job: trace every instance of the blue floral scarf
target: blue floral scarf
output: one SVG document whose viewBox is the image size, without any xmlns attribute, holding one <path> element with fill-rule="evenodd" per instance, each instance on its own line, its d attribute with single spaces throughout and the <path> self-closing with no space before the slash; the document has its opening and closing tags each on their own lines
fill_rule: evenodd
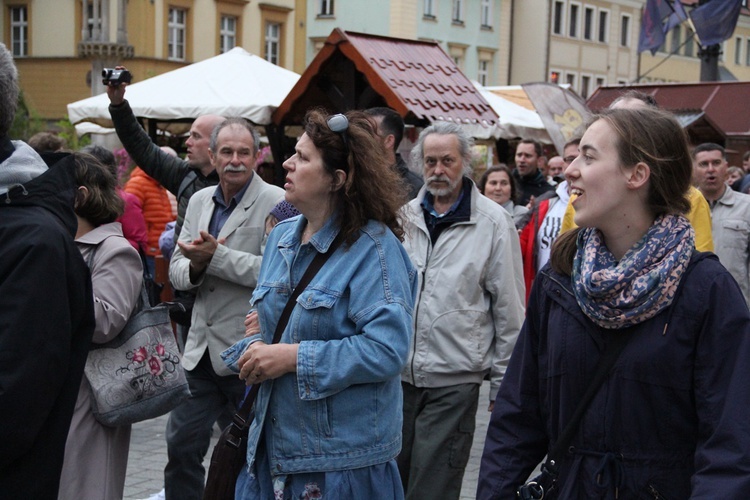
<svg viewBox="0 0 750 500">
<path fill-rule="evenodd" d="M 577 250 L 573 266 L 572 281 L 575 297 L 583 312 L 596 324 L 607 329 L 617 329 L 635 325 L 653 317 L 672 303 L 681 278 L 689 263 L 694 247 L 694 232 L 686 217 L 675 215 L 664 215 L 657 218 L 642 239 L 627 252 L 618 263 L 604 243 L 602 233 L 597 228 L 585 228 L 580 231 L 577 241 Z"/>
</svg>

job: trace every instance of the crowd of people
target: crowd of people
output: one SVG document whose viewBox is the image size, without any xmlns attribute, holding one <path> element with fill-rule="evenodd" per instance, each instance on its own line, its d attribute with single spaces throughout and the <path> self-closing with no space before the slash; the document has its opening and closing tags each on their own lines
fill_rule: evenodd
<svg viewBox="0 0 750 500">
<path fill-rule="evenodd" d="M 165 253 L 175 297 L 190 313 L 176 328 L 191 396 L 170 412 L 165 434 L 167 454 L 163 489 L 151 499 L 202 500 L 213 425 L 226 426 L 245 397 L 256 397 L 247 431 L 246 462 L 236 479 L 235 499 L 388 499 L 459 498 L 479 411 L 491 412 L 477 488 L 477 498 L 744 498 L 750 490 L 750 437 L 743 417 L 750 401 L 750 201 L 748 177 L 731 169 L 720 144 L 690 145 L 679 122 L 647 96 L 629 93 L 592 118 L 583 136 L 569 141 L 557 156 L 532 139 L 516 143 L 512 167 L 497 163 L 474 179 L 471 137 L 457 124 L 438 121 L 420 131 L 408 164 L 399 153 L 405 125 L 396 111 L 382 107 L 336 115 L 320 109 L 308 110 L 292 155 L 283 162 L 284 187 L 268 184 L 259 173 L 261 137 L 243 118 L 200 115 L 190 127 L 186 159 L 154 143 L 138 123 L 125 97 L 127 84 L 109 85 L 110 113 L 119 139 L 137 167 L 121 189 L 113 153 L 97 145 L 73 153 L 47 132 L 26 143 L 8 137 L 18 95 L 17 71 L 8 50 L 0 44 L 0 386 L 0 409 L 5 420 L 0 441 L 0 498 L 115 500 L 123 497 L 131 427 L 107 427 L 94 419 L 84 367 L 89 346 L 114 340 L 136 307 L 145 276 L 154 273 L 154 258 Z M 489 379 L 489 400 L 480 406 L 479 387 Z M 541 463 L 541 476 L 529 478 Z"/>
</svg>

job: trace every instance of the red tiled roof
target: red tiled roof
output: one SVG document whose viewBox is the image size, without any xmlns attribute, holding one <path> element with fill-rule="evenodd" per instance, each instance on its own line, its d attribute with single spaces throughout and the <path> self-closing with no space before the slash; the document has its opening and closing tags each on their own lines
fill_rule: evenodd
<svg viewBox="0 0 750 500">
<path fill-rule="evenodd" d="M 623 93 L 629 90 L 636 90 L 653 96 L 660 107 L 674 112 L 699 109 L 727 136 L 750 135 L 750 106 L 747 101 L 750 94 L 750 82 L 701 82 L 695 83 L 639 84 L 626 87 L 600 87 L 587 101 L 588 106 L 595 111 L 605 108 Z"/>
<path fill-rule="evenodd" d="M 343 111 L 385 104 L 399 112 L 408 123 L 424 125 L 435 120 L 450 120 L 462 123 L 493 125 L 499 117 L 454 62 L 436 42 L 417 41 L 343 31 L 337 28 L 329 35 L 324 46 L 304 72 L 295 86 L 273 115 L 273 120 L 276 125 L 298 123 L 308 108 L 322 105 L 330 111 Z M 342 96 L 336 103 L 326 90 L 332 84 L 338 86 Z M 355 72 L 347 72 L 347 62 L 354 65 Z M 367 85 L 375 92 L 368 94 Z"/>
</svg>

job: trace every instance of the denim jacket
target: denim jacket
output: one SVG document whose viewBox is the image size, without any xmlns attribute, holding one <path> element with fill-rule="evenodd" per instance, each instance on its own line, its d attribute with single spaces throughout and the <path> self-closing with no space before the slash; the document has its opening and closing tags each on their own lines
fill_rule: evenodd
<svg viewBox="0 0 750 500">
<path fill-rule="evenodd" d="M 359 238 L 349 247 L 344 243 L 333 254 L 299 297 L 281 339 L 282 343 L 298 343 L 297 371 L 263 383 L 255 405 L 255 418 L 249 430 L 247 462 L 252 467 L 261 432 L 273 474 L 353 469 L 385 462 L 395 457 L 401 449 L 402 397 L 399 374 L 406 361 L 412 332 L 412 315 L 417 283 L 416 272 L 400 242 L 384 225 L 371 221 L 360 230 Z M 258 310 L 261 333 L 236 346 L 226 361 L 230 368 L 246 344 L 261 339 L 270 345 L 279 318 L 292 289 L 290 282 L 296 285 L 316 253 L 326 251 L 339 231 L 333 217 L 314 235 L 309 244 L 299 245 L 305 219 L 301 216 L 280 223 L 270 234 L 257 285 L 250 304 Z"/>
</svg>

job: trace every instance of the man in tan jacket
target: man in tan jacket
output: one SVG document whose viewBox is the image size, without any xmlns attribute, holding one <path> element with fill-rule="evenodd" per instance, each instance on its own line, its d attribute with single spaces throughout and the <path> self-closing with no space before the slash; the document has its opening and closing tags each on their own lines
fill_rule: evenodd
<svg viewBox="0 0 750 500">
<path fill-rule="evenodd" d="M 177 290 L 195 290 L 197 294 L 183 359 L 192 397 L 171 412 L 167 428 L 168 463 L 165 469 L 166 500 L 200 500 L 203 495 L 205 476 L 202 460 L 208 450 L 213 424 L 228 402 L 238 403 L 244 392 L 244 384 L 226 368 L 219 354 L 244 336 L 244 320 L 252 290 L 256 284 L 261 262 L 261 244 L 264 233 L 265 217 L 283 196 L 283 190 L 266 183 L 253 172 L 258 153 L 258 135 L 251 125 L 241 118 L 230 118 L 217 126 L 211 134 L 210 157 L 219 178 L 219 185 L 201 190 L 190 199 L 183 225 L 170 266 L 170 281 Z"/>
</svg>

